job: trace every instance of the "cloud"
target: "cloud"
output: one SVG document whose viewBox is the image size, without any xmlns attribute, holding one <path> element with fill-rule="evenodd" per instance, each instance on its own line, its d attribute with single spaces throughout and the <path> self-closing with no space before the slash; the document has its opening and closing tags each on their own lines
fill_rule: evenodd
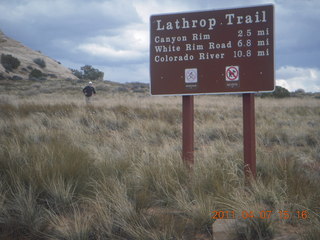
<svg viewBox="0 0 320 240">
<path fill-rule="evenodd" d="M 319 45 L 320 39 L 320 34 L 315 30 L 319 28 L 320 20 L 320 13 L 319 15 L 320 4 L 320 0 L 308 0 L 304 1 L 296 0 L 277 0 L 275 8 L 276 17 L 275 20 L 275 28 L 276 32 L 275 36 L 276 42 L 276 60 L 278 66 L 290 65 L 294 66 L 311 67 L 320 68 L 320 62 L 318 61 L 320 53 Z"/>
<path fill-rule="evenodd" d="M 75 51 L 80 51 L 86 54 L 90 55 L 94 57 L 100 58 L 106 62 L 111 63 L 134 63 L 144 62 L 148 61 L 149 49 L 149 32 L 139 25 L 135 25 L 123 29 L 113 36 L 99 36 L 88 39 L 87 42 L 82 43 L 75 47 Z M 121 41 L 118 39 L 124 39 Z"/>
<path fill-rule="evenodd" d="M 124 0 L 110 1 L 104 1 L 98 0 L 92 1 L 76 0 L 60 0 L 52 1 L 32 0 L 28 1 L 22 0 L 16 1 L 12 3 L 8 1 L 0 4 L 0 25 L 4 32 L 16 39 L 23 38 L 26 45 L 34 49 L 38 49 L 51 56 L 55 54 L 53 57 L 59 57 L 58 53 L 66 55 L 70 49 L 65 49 L 63 44 L 61 47 L 56 44 L 58 41 L 63 42 L 69 41 L 73 46 L 78 45 L 84 42 L 88 39 L 102 34 L 111 36 L 128 25 L 141 22 L 141 21 L 133 6 Z"/>
<path fill-rule="evenodd" d="M 319 91 L 320 47 L 319 48 L 320 34 L 317 30 L 320 23 L 320 0 L 247 0 L 244 5 L 240 0 L 221 1 L 217 0 L 203 0 L 199 1 L 187 0 L 89 0 L 56 0 L 52 1 L 34 0 L 0 0 L 0 28 L 9 36 L 36 50 L 38 50 L 72 68 L 79 67 L 88 64 L 105 70 L 105 75 L 116 81 L 129 81 L 127 76 L 134 76 L 135 80 L 149 82 L 149 23 L 150 15 L 156 14 L 182 12 L 200 11 L 261 5 L 273 3 L 275 7 L 276 52 L 275 52 L 277 75 L 277 83 L 293 91 L 298 88 L 302 88 L 308 91 Z"/>
<path fill-rule="evenodd" d="M 146 67 L 144 63 L 140 64 L 120 65 L 110 66 L 102 65 L 96 67 L 105 73 L 104 79 L 106 80 L 125 83 L 126 82 L 145 82 L 145 83 L 149 82 L 149 71 Z"/>
<path fill-rule="evenodd" d="M 320 70 L 316 68 L 306 68 L 290 66 L 284 66 L 279 68 L 276 72 L 276 81 L 277 85 L 284 87 L 290 91 L 294 91 L 298 89 L 303 89 L 307 92 L 320 92 Z"/>
</svg>

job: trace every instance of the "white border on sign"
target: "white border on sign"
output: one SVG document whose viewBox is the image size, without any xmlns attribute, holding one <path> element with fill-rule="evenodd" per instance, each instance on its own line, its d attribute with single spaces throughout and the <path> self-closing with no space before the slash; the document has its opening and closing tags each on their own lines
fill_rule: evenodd
<svg viewBox="0 0 320 240">
<path fill-rule="evenodd" d="M 149 92 L 150 96 L 158 97 L 165 96 L 188 96 L 193 95 L 191 96 L 208 95 L 223 95 L 228 94 L 232 95 L 236 94 L 257 93 L 267 93 L 274 92 L 276 88 L 275 70 L 273 70 L 273 86 L 274 86 L 273 90 L 256 91 L 252 91 L 226 92 L 204 92 L 196 93 L 192 92 L 188 93 L 182 93 L 176 94 L 178 93 L 162 94 L 152 94 L 151 83 L 150 81 L 149 85 L 150 83 Z M 271 3 L 270 4 L 252 5 L 243 6 L 227 8 L 220 8 L 214 10 L 222 10 L 241 9 L 255 7 L 262 7 L 273 6 L 273 24 L 275 21 L 275 4 Z M 153 14 L 150 16 L 150 20 L 152 16 L 163 16 L 168 15 L 190 13 L 210 12 L 213 10 L 208 10 L 204 11 L 188 11 L 176 12 Z M 273 57 L 274 67 L 276 64 L 275 54 L 276 44 L 275 39 L 275 35 L 274 33 L 273 36 Z M 273 28 L 275 33 L 276 31 L 276 26 L 274 23 Z M 150 70 L 149 73 L 150 75 Z"/>
<path fill-rule="evenodd" d="M 240 77 L 239 66 L 226 66 L 225 73 L 225 80 L 228 81 L 232 81 L 230 82 L 237 81 L 238 81 Z M 235 78 L 233 80 L 229 74 L 231 71 L 231 75 Z"/>
</svg>

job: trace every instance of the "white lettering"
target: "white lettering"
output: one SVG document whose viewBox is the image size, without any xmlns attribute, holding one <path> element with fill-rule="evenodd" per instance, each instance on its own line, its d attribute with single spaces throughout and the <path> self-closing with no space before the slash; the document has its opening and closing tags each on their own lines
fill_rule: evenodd
<svg viewBox="0 0 320 240">
<path fill-rule="evenodd" d="M 268 47 L 265 51 L 263 50 L 257 52 L 257 56 L 259 57 L 260 56 L 269 56 L 269 50 Z"/>
<path fill-rule="evenodd" d="M 266 38 L 266 40 L 258 40 L 257 45 L 257 46 L 261 47 L 259 46 L 269 46 L 270 45 L 269 42 L 269 38 Z"/>
<path fill-rule="evenodd" d="M 258 30 L 257 32 L 257 36 L 265 36 L 269 35 L 269 28 L 264 29 L 266 30 Z"/>
<path fill-rule="evenodd" d="M 206 52 L 208 53 L 199 53 L 199 60 L 203 60 L 218 59 L 223 59 L 225 54 L 223 53 L 219 53 L 215 54 L 211 53 Z"/>
<path fill-rule="evenodd" d="M 160 22 L 161 24 L 161 20 L 157 20 L 157 31 L 159 31 L 164 30 L 164 26 L 161 27 Z"/>
<path fill-rule="evenodd" d="M 236 24 L 250 24 L 254 23 L 267 22 L 266 15 L 266 11 L 260 11 L 262 12 L 257 11 L 254 16 L 249 15 L 243 16 L 235 16 L 235 14 L 234 13 L 230 13 L 225 15 L 225 19 L 227 20 L 227 25 L 231 25 L 235 24 L 235 17 L 236 19 Z"/>
<path fill-rule="evenodd" d="M 183 42 L 187 41 L 187 36 L 181 36 L 163 37 L 157 36 L 154 38 L 154 42 L 157 43 L 168 43 L 173 44 L 177 42 Z"/>
<path fill-rule="evenodd" d="M 249 15 L 247 15 L 245 19 L 245 23 L 248 24 L 254 23 L 253 22 L 252 17 Z"/>
<path fill-rule="evenodd" d="M 192 28 L 196 28 L 197 26 L 197 24 L 198 20 L 192 20 Z"/>
<path fill-rule="evenodd" d="M 204 40 L 210 40 L 210 34 L 195 33 L 193 34 L 192 35 L 192 39 L 193 41 Z"/>
<path fill-rule="evenodd" d="M 204 49 L 203 45 L 197 44 L 186 44 L 186 51 L 195 51 L 204 50 Z"/>
<path fill-rule="evenodd" d="M 177 55 L 179 56 L 173 55 L 174 56 L 168 55 L 161 56 L 157 55 L 155 56 L 154 61 L 158 63 L 165 62 L 177 62 L 186 61 L 190 61 L 194 60 L 194 56 L 192 55 L 187 54 L 183 55 Z"/>
<path fill-rule="evenodd" d="M 242 18 L 243 20 L 243 16 L 237 16 L 237 20 L 238 18 L 237 24 L 242 24 L 243 23 Z"/>
<path fill-rule="evenodd" d="M 201 19 L 199 23 L 200 27 L 204 28 L 205 27 L 207 23 L 205 19 Z"/>
<path fill-rule="evenodd" d="M 266 11 L 262 11 L 262 22 L 267 22 L 266 17 Z"/>
<path fill-rule="evenodd" d="M 178 19 L 177 19 L 175 23 L 176 23 L 176 29 L 180 29 L 180 27 L 179 23 L 180 23 Z"/>
<path fill-rule="evenodd" d="M 225 18 L 228 20 L 227 25 L 231 25 L 234 23 L 232 21 L 235 16 L 234 14 L 227 14 L 226 13 Z"/>
<path fill-rule="evenodd" d="M 216 20 L 215 18 L 203 19 L 197 20 L 199 19 L 191 19 L 190 21 L 185 18 L 181 18 L 180 20 L 178 19 L 172 22 L 168 21 L 169 22 L 162 23 L 162 19 L 156 20 L 156 24 L 157 28 L 156 29 L 157 31 L 172 30 L 184 29 L 195 28 L 206 28 L 209 30 L 213 30 L 213 29 L 216 24 Z"/>
<path fill-rule="evenodd" d="M 212 30 L 215 25 L 216 25 L 216 21 L 215 18 L 211 18 L 207 20 L 209 21 L 209 26 L 208 30 Z"/>
<path fill-rule="evenodd" d="M 221 49 L 232 48 L 232 42 L 230 41 L 226 43 L 221 43 L 209 42 L 209 50 L 216 49 Z"/>
<path fill-rule="evenodd" d="M 182 28 L 184 29 L 189 28 L 189 21 L 188 21 L 184 18 L 182 18 L 183 22 L 183 27 Z M 178 20 L 177 19 L 177 21 L 178 21 Z"/>
<path fill-rule="evenodd" d="M 255 15 L 255 23 L 263 22 L 267 22 L 266 17 L 266 11 L 262 11 L 261 13 L 262 15 L 261 17 L 258 11 L 257 11 Z"/>
<path fill-rule="evenodd" d="M 167 46 L 155 46 L 156 53 L 157 52 L 179 52 L 180 50 L 180 46 L 168 45 L 170 46 L 165 47 Z"/>
<path fill-rule="evenodd" d="M 259 17 L 259 12 L 257 11 L 255 15 L 255 20 L 256 18 L 255 22 L 258 23 L 260 22 Z"/>
</svg>

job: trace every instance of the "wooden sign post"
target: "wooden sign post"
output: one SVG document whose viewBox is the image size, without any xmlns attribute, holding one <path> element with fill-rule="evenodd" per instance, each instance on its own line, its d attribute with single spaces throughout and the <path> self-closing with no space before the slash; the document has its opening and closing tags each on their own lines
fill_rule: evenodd
<svg viewBox="0 0 320 240">
<path fill-rule="evenodd" d="M 248 94 L 243 94 L 243 134 L 244 156 L 244 172 L 247 180 L 251 178 L 255 179 L 256 177 L 256 150 L 255 127 L 255 109 L 254 96 L 253 92 Z"/>
<path fill-rule="evenodd" d="M 192 95 L 187 95 L 189 96 L 182 96 L 182 106 L 183 104 L 182 117 L 182 157 L 187 167 L 191 169 L 194 163 L 194 99 Z"/>
</svg>

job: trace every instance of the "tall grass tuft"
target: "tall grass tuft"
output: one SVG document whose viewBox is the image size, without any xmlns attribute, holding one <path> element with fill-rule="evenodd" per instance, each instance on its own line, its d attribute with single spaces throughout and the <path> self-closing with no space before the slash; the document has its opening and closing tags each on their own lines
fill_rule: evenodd
<svg viewBox="0 0 320 240">
<path fill-rule="evenodd" d="M 312 221 L 311 222 L 310 226 L 307 226 L 307 230 L 300 234 L 302 240 L 315 240 L 319 238 L 320 234 L 320 225 L 319 215 Z"/>
<path fill-rule="evenodd" d="M 277 220 L 276 211 L 283 208 L 282 204 L 284 199 L 282 195 L 274 192 L 276 189 L 267 188 L 261 182 L 254 183 L 250 188 L 245 189 L 240 189 L 234 192 L 230 198 L 221 198 L 217 200 L 221 208 L 225 210 L 234 211 L 236 221 L 234 233 L 238 239 L 243 239 L 248 240 L 259 239 L 272 239 L 275 234 L 275 223 Z"/>
<path fill-rule="evenodd" d="M 0 222 L 1 236 L 4 237 L 6 236 L 13 239 L 18 239 L 22 237 L 29 239 L 42 239 L 44 231 L 48 228 L 49 224 L 46 220 L 46 213 L 45 209 L 41 206 L 37 204 L 37 199 L 38 195 L 37 191 L 30 186 L 26 186 L 21 182 L 18 179 L 7 194 L 6 197 L 2 203 Z"/>
<path fill-rule="evenodd" d="M 75 240 L 82 240 L 95 239 L 96 236 L 93 230 L 92 219 L 91 215 L 75 206 L 74 206 L 72 210 L 65 213 L 57 214 L 54 212 L 50 211 L 47 216 L 47 220 L 50 224 L 50 229 L 45 234 L 48 239 L 54 239 L 58 240 L 62 239 Z"/>
</svg>

